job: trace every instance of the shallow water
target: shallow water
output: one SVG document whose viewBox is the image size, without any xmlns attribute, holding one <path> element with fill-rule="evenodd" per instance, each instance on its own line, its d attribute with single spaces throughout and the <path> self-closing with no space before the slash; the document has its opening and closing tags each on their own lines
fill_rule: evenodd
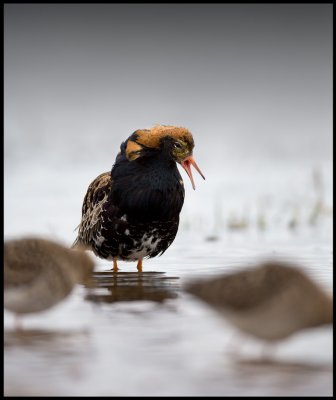
<svg viewBox="0 0 336 400">
<path fill-rule="evenodd" d="M 204 304 L 183 291 L 184 283 L 194 278 L 211 276 L 250 267 L 265 259 L 285 260 L 297 263 L 328 292 L 332 291 L 333 266 L 332 253 L 332 188 L 329 168 L 324 171 L 324 190 L 319 192 L 313 184 L 310 169 L 276 170 L 272 164 L 269 169 L 231 173 L 221 177 L 207 172 L 207 182 L 197 181 L 195 193 L 186 182 L 186 199 L 181 215 L 180 229 L 172 245 L 161 257 L 144 261 L 142 275 L 137 272 L 135 263 L 120 262 L 118 274 L 113 274 L 111 263 L 95 258 L 97 264 L 89 287 L 78 286 L 66 300 L 49 311 L 25 317 L 22 332 L 15 332 L 13 315 L 5 311 L 4 319 L 5 333 L 4 373 L 5 395 L 86 396 L 113 395 L 179 395 L 300 396 L 332 394 L 332 327 L 328 326 L 300 332 L 269 349 L 259 342 L 241 334 Z M 30 234 L 47 237 L 71 246 L 76 234 L 74 230 L 79 221 L 81 205 L 88 182 L 104 168 L 88 166 L 78 173 L 66 167 L 46 168 L 31 164 L 24 169 L 8 169 L 5 179 L 5 238 L 22 236 Z M 324 200 L 319 213 L 314 213 L 318 200 Z"/>
<path fill-rule="evenodd" d="M 233 395 L 248 396 L 253 395 L 296 396 L 332 394 L 332 326 L 303 331 L 269 349 L 267 358 L 263 344 L 238 332 L 205 305 L 183 291 L 183 283 L 197 276 L 206 276 L 249 267 L 262 260 L 271 257 L 295 262 L 305 268 L 308 274 L 328 291 L 332 291 L 332 244 L 317 232 L 308 232 L 304 235 L 286 234 L 276 237 L 249 231 L 222 234 L 209 240 L 204 236 L 189 232 L 181 232 L 172 246 L 162 257 L 144 262 L 144 273 L 136 273 L 136 263 L 120 263 L 119 273 L 112 273 L 110 264 L 99 259 L 90 287 L 78 286 L 67 300 L 47 312 L 23 318 L 23 332 L 13 331 L 13 316 L 5 311 L 5 395 L 71 395 L 134 395 L 138 396 L 155 395 Z"/>
</svg>

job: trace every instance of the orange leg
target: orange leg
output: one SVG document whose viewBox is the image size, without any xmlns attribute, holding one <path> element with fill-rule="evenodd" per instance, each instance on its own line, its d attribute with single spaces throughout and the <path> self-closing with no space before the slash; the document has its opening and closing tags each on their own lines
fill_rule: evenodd
<svg viewBox="0 0 336 400">
<path fill-rule="evenodd" d="M 137 265 L 138 272 L 142 272 L 142 259 L 139 259 Z"/>
<path fill-rule="evenodd" d="M 115 256 L 113 259 L 113 271 L 116 272 L 118 271 L 117 260 L 117 259 Z"/>
</svg>

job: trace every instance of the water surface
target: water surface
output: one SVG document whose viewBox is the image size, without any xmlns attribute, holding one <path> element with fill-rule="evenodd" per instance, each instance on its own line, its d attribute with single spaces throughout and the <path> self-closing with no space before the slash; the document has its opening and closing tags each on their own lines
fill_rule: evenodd
<svg viewBox="0 0 336 400">
<path fill-rule="evenodd" d="M 332 290 L 332 246 L 326 239 L 312 241 L 311 235 L 292 236 L 291 241 L 283 241 L 280 237 L 266 240 L 256 232 L 243 232 L 235 233 L 235 238 L 224 232 L 216 238 L 210 239 L 191 232 L 182 232 L 164 256 L 144 262 L 144 273 L 136 273 L 136 263 L 120 262 L 120 271 L 113 273 L 110 263 L 99 260 L 90 287 L 78 286 L 69 298 L 50 311 L 25 318 L 23 332 L 13 332 L 13 316 L 5 311 L 5 395 L 87 396 L 92 395 L 160 395 L 238 395 L 242 396 L 259 395 L 285 396 L 332 395 L 332 328 L 328 327 L 307 330 L 292 336 L 269 351 L 269 358 L 264 358 L 264 345 L 258 341 L 240 334 L 205 305 L 183 291 L 183 283 L 195 277 L 214 275 L 252 266 L 257 262 L 271 257 L 296 262 L 328 291 Z"/>
</svg>

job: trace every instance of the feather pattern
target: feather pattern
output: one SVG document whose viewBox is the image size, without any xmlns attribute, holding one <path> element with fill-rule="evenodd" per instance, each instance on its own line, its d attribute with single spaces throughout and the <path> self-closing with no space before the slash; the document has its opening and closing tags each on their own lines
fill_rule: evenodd
<svg viewBox="0 0 336 400">
<path fill-rule="evenodd" d="M 109 171 L 101 174 L 91 182 L 88 188 L 83 202 L 82 211 L 82 216 L 81 221 L 78 227 L 78 235 L 73 245 L 74 248 L 79 245 L 91 247 L 91 243 L 95 241 L 101 231 L 103 221 L 102 217 L 103 208 L 107 200 L 111 187 L 111 175 Z"/>
</svg>

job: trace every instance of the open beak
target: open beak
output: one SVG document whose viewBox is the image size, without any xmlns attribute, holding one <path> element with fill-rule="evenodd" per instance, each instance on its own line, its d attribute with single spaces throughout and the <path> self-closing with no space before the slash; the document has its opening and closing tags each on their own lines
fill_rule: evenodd
<svg viewBox="0 0 336 400">
<path fill-rule="evenodd" d="M 205 178 L 201 171 L 194 160 L 192 156 L 190 156 L 181 161 L 181 164 L 183 168 L 184 168 L 188 175 L 191 181 L 193 189 L 195 190 L 195 186 L 192 174 L 190 165 L 194 165 L 193 166 L 202 177 L 204 180 Z"/>
</svg>

